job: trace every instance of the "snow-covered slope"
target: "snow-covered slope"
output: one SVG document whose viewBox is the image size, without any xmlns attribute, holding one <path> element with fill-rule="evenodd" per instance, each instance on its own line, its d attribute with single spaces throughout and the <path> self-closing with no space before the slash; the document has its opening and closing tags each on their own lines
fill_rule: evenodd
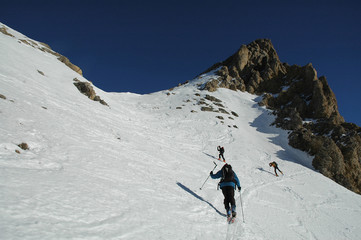
<svg viewBox="0 0 361 240">
<path fill-rule="evenodd" d="M 127 93 L 108 93 L 94 87 L 97 94 L 108 103 L 108 107 L 91 100 L 80 93 L 73 83 L 74 78 L 87 81 L 51 55 L 18 40 L 26 37 L 8 28 L 13 37 L 0 33 L 0 92 L 6 99 L 0 98 L 0 239 L 267 239 L 358 239 L 361 234 L 361 197 L 340 186 L 312 169 L 311 157 L 288 146 L 287 132 L 269 126 L 273 119 L 267 110 L 257 105 L 258 96 L 224 89 L 220 89 L 213 93 L 198 90 L 197 86 L 212 77 L 210 73 L 174 89 L 146 95 Z M 225 221 L 222 192 L 217 190 L 217 181 L 210 178 L 200 190 L 216 162 L 218 171 L 223 164 L 217 158 L 217 145 L 224 145 L 226 159 L 233 167 L 241 182 L 244 217 L 243 224 L 240 197 L 237 191 L 238 223 L 228 226 Z M 223 109 L 229 113 L 234 112 L 238 115 L 201 111 L 202 101 L 218 109 L 214 102 L 205 99 L 207 94 L 222 100 Z M 277 178 L 267 164 L 272 160 L 276 160 L 285 175 Z M 30 150 L 22 150 L 17 145 L 24 142 L 28 144 Z"/>
</svg>

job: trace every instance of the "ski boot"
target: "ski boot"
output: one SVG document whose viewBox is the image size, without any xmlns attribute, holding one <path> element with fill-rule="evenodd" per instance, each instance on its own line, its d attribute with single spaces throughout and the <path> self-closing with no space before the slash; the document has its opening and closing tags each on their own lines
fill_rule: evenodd
<svg viewBox="0 0 361 240">
<path fill-rule="evenodd" d="M 232 218 L 232 212 L 229 208 L 229 210 L 227 210 L 227 222 L 229 222 Z"/>
</svg>

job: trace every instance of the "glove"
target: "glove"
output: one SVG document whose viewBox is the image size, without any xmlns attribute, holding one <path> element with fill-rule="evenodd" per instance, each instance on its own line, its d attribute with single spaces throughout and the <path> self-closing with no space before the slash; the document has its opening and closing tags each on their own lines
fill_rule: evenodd
<svg viewBox="0 0 361 240">
<path fill-rule="evenodd" d="M 238 191 L 240 192 L 241 191 L 241 187 L 239 185 L 238 187 Z"/>
<path fill-rule="evenodd" d="M 213 175 L 213 171 L 212 172 L 211 170 L 210 175 Z"/>
</svg>

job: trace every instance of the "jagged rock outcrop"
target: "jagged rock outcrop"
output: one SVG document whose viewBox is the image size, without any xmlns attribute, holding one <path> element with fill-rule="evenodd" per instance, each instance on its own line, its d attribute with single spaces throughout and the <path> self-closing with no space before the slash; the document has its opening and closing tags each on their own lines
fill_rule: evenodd
<svg viewBox="0 0 361 240">
<path fill-rule="evenodd" d="M 290 145 L 314 155 L 313 166 L 326 176 L 334 180 L 349 189 L 357 193 L 361 193 L 360 189 L 361 183 L 361 166 L 360 162 L 361 156 L 361 128 L 354 124 L 348 123 L 334 124 L 326 120 L 313 123 L 304 124 L 304 127 L 293 131 L 289 136 L 289 141 Z"/>
<path fill-rule="evenodd" d="M 108 104 L 98 96 L 96 94 L 91 83 L 87 82 L 83 82 L 79 80 L 76 78 L 74 78 L 74 84 L 80 92 L 86 96 L 90 99 L 94 101 L 98 101 L 99 102 L 103 105 L 109 106 L 108 105 Z"/>
<path fill-rule="evenodd" d="M 238 51 L 226 60 L 216 64 L 205 72 L 216 70 L 217 77 L 204 85 L 204 89 L 212 92 L 220 87 L 249 92 L 254 94 L 263 95 L 263 99 L 259 104 L 271 109 L 276 116 L 276 120 L 273 124 L 283 129 L 290 130 L 289 139 L 289 144 L 314 156 L 313 166 L 323 174 L 356 193 L 361 193 L 361 128 L 354 124 L 346 123 L 338 111 L 337 100 L 325 77 L 318 77 L 316 71 L 310 63 L 302 67 L 281 62 L 270 40 L 266 39 L 259 39 L 247 45 L 242 45 Z"/>
</svg>

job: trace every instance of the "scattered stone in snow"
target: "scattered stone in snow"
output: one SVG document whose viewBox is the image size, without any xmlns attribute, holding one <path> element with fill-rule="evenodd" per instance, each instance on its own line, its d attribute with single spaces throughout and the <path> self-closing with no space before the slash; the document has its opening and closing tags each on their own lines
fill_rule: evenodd
<svg viewBox="0 0 361 240">
<path fill-rule="evenodd" d="M 211 112 L 215 110 L 211 107 L 203 107 L 202 106 L 201 111 L 207 111 Z"/>
<path fill-rule="evenodd" d="M 22 143 L 17 146 L 24 150 L 29 150 L 29 148 L 28 144 L 23 142 L 24 143 Z"/>
<path fill-rule="evenodd" d="M 221 108 L 219 108 L 219 112 L 226 114 L 229 114 L 225 109 Z"/>
<path fill-rule="evenodd" d="M 232 111 L 233 112 L 231 112 L 233 116 L 238 117 L 239 117 L 238 114 Z"/>
<path fill-rule="evenodd" d="M 212 101 L 213 102 L 218 102 L 216 103 L 223 102 L 221 100 L 213 96 L 207 94 L 205 98 L 208 100 Z"/>
</svg>

